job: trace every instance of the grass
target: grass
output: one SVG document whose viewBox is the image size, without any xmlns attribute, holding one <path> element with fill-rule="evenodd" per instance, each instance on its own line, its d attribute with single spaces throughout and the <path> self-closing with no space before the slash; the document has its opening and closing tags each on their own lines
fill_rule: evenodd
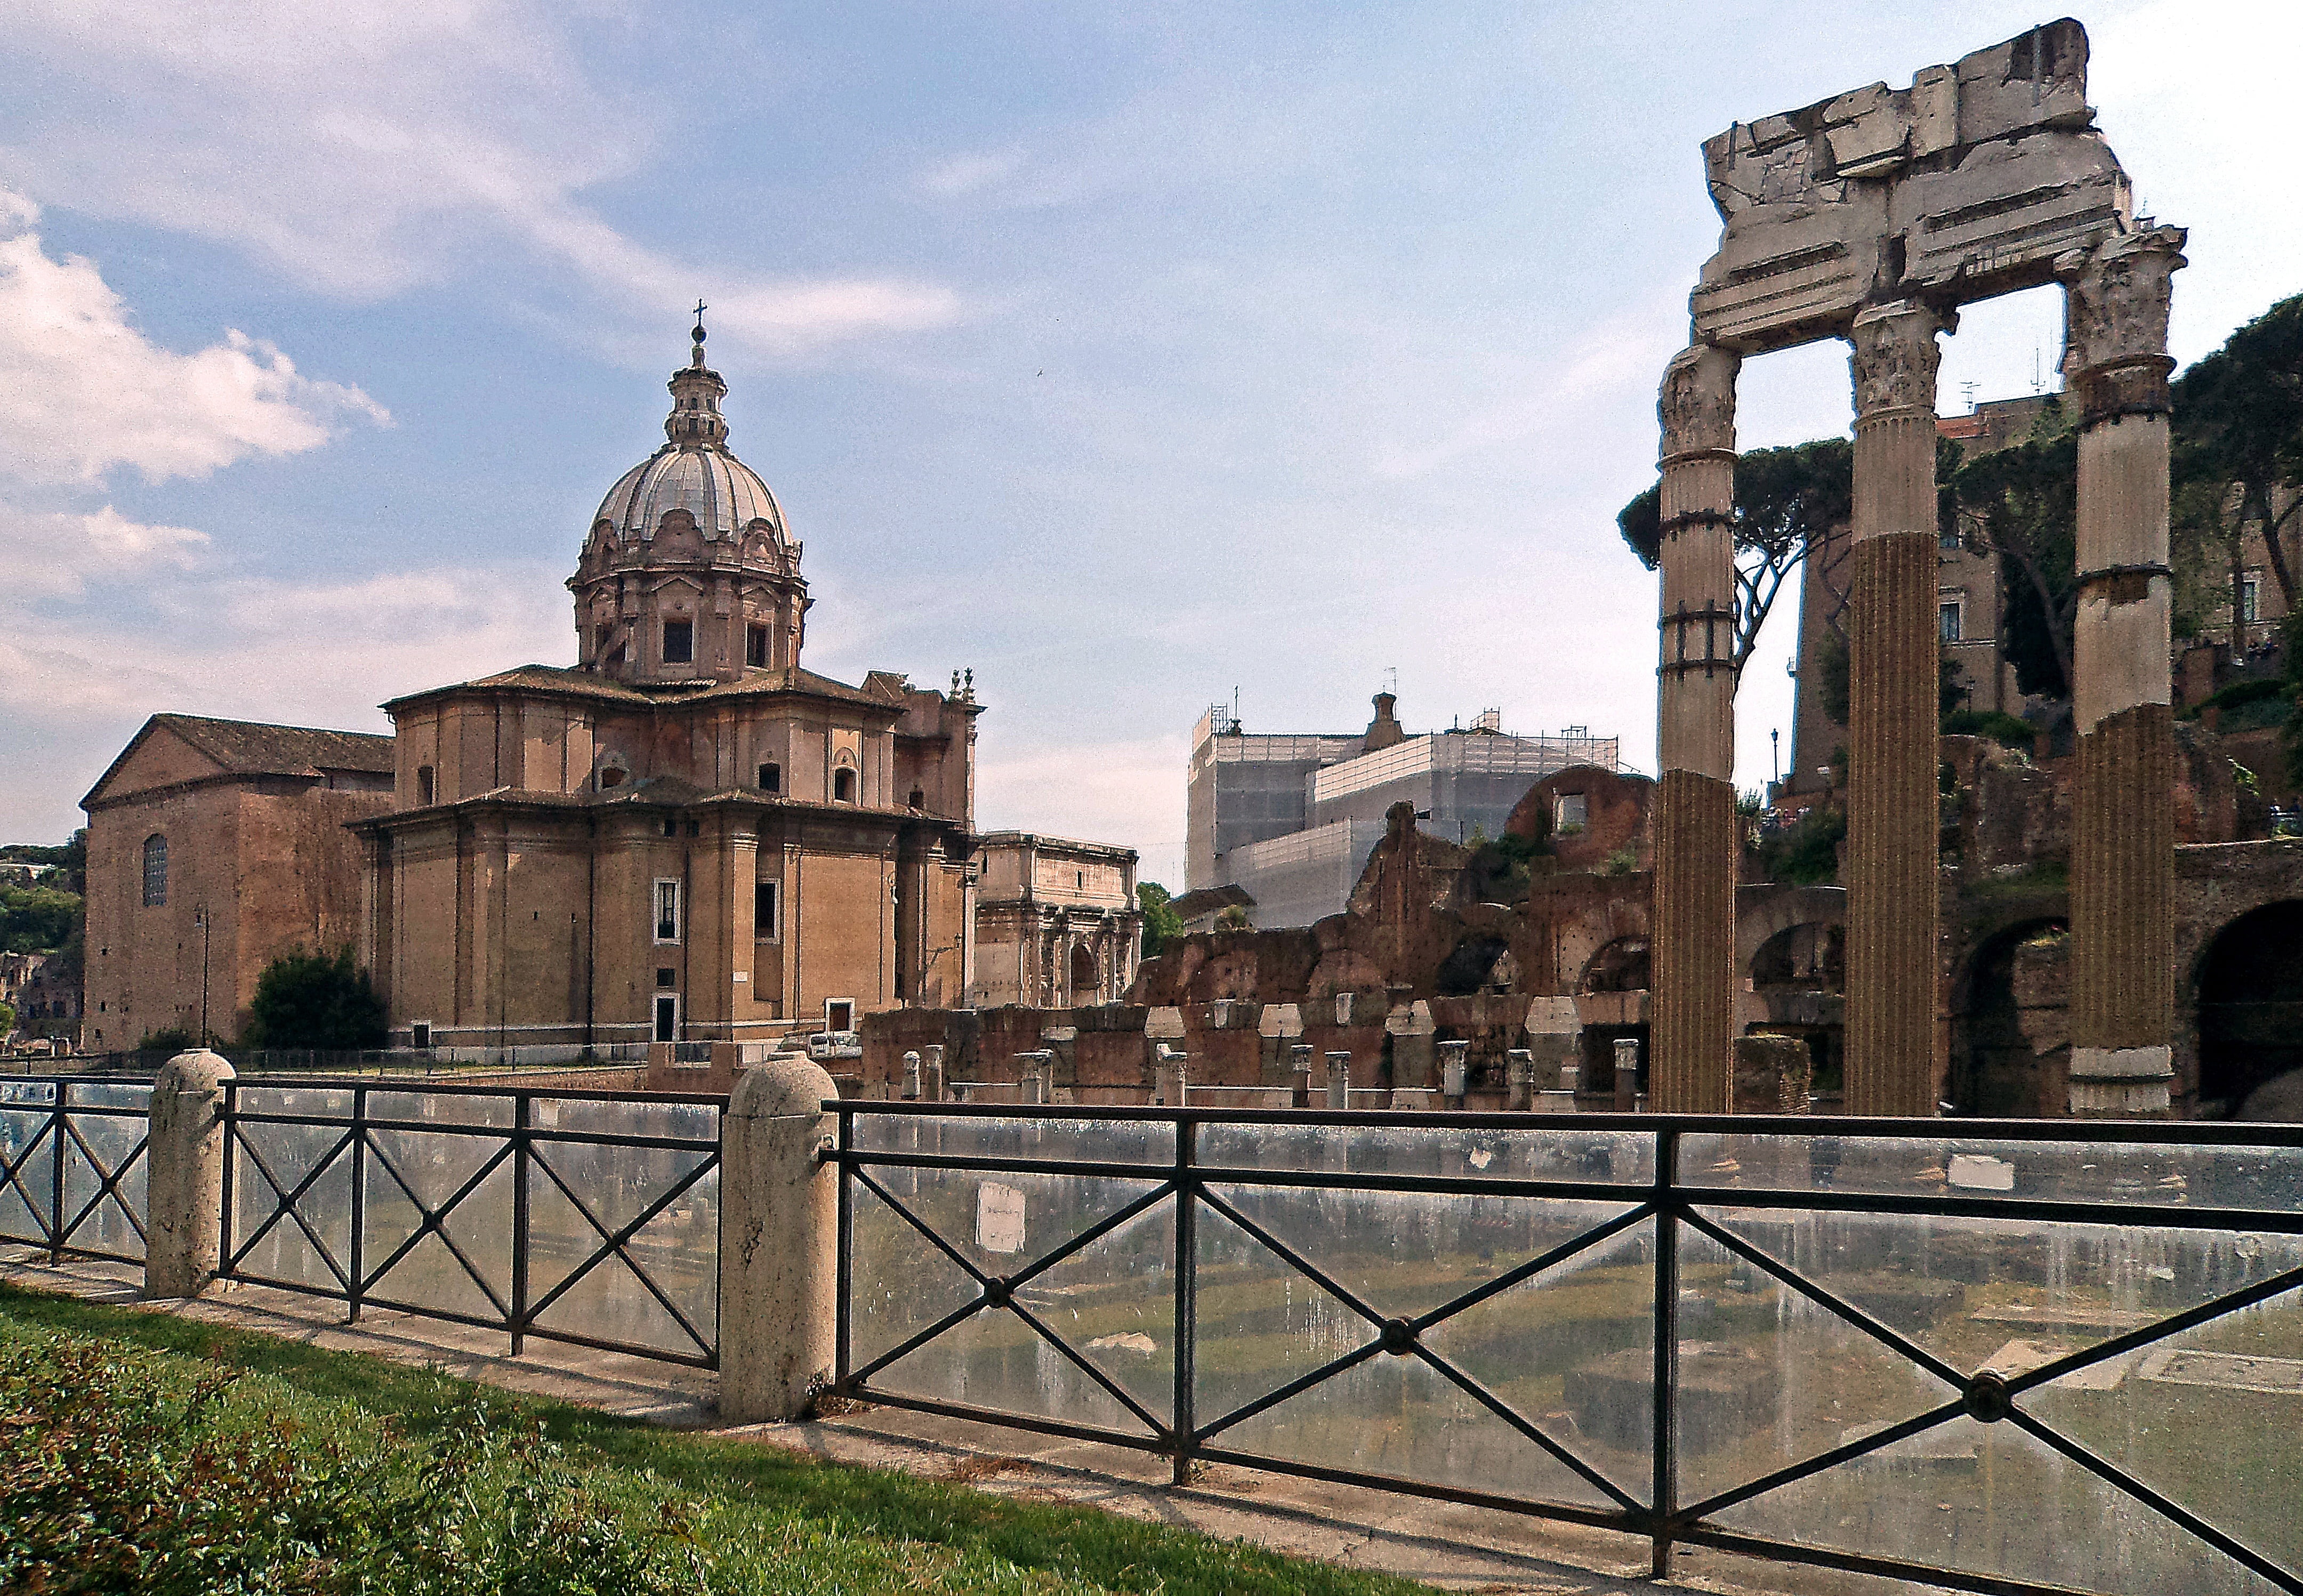
<svg viewBox="0 0 2303 1596">
<path fill-rule="evenodd" d="M 490 1406 L 542 1429 L 579 1477 L 585 1495 L 637 1525 L 659 1522 L 667 1506 L 688 1516 L 715 1570 L 709 1590 L 747 1592 L 992 1592 L 1066 1596 L 1127 1592 L 1175 1596 L 1312 1593 L 1315 1596 L 1403 1596 L 1429 1587 L 1281 1556 L 1245 1542 L 1220 1541 L 1089 1509 L 988 1496 L 950 1482 L 811 1460 L 764 1446 L 666 1431 L 558 1403 L 490 1391 Z M 233 1372 L 232 1402 L 252 1418 L 282 1420 L 290 1434 L 361 1437 L 402 1447 L 434 1436 L 475 1391 L 468 1382 L 365 1355 L 328 1351 L 257 1334 L 0 1286 L 0 1347 L 55 1336 L 91 1337 L 148 1353 L 187 1384 L 219 1368 Z"/>
</svg>

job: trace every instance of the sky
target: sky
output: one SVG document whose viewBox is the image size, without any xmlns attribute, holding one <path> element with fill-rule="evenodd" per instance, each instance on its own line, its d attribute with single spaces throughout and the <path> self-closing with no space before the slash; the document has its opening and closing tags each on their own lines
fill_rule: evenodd
<svg viewBox="0 0 2303 1596">
<path fill-rule="evenodd" d="M 810 6 L 424 0 L 367 7 L 283 0 L 0 0 L 0 840 L 58 841 L 80 820 L 76 804 L 148 714 L 169 711 L 384 731 L 386 698 L 529 662 L 573 662 L 568 573 L 606 488 L 654 447 L 699 296 L 737 453 L 771 483 L 806 553 L 811 667 L 850 681 L 878 667 L 935 686 L 970 668 L 982 702 L 978 823 L 1126 844 L 1179 888 L 1189 728 L 1209 704 L 1234 698 L 1249 730 L 1357 730 L 1392 672 L 1411 730 L 1500 708 L 1506 729 L 1617 734 L 1627 766 L 1654 771 L 1654 581 L 1620 542 L 1614 512 L 1654 479 L 1656 383 L 1686 335 L 1686 293 L 1717 237 L 1697 147 L 1714 131 L 1989 46 L 2046 17 L 1992 0 L 1854 4 L 879 4 Z M 2303 281 L 2303 210 L 2289 203 L 2303 130 L 2303 7 L 2286 0 L 2110 0 L 2089 8 L 2092 103 L 2147 211 L 2192 230 L 2171 342 L 2188 362 Z M 2062 308 L 2051 290 L 1971 308 L 1944 348 L 1940 409 L 2052 386 Z M 1739 440 L 1748 448 L 1843 433 L 1851 420 L 1843 347 L 1768 355 L 1744 367 Z M 1770 778 L 1769 728 L 1789 729 L 1792 604 L 1774 615 L 1739 695 L 1738 781 Z"/>
</svg>

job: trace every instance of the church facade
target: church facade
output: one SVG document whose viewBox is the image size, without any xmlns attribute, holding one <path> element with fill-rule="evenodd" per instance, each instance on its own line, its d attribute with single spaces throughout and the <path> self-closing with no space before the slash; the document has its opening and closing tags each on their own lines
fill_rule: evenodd
<svg viewBox="0 0 2303 1596">
<path fill-rule="evenodd" d="M 394 724 L 394 806 L 356 824 L 367 855 L 361 957 L 387 1001 L 395 1044 L 469 1048 L 662 1041 L 763 1040 L 794 1028 L 849 1029 L 859 1014 L 907 1003 L 958 1005 L 974 974 L 975 700 L 972 683 L 933 691 L 882 671 L 851 687 L 802 666 L 809 596 L 795 541 L 768 486 L 729 450 L 722 379 L 706 366 L 700 325 L 689 364 L 673 375 L 665 444 L 615 483 L 594 519 L 571 579 L 578 664 L 530 665 L 401 697 L 384 705 Z"/>
</svg>

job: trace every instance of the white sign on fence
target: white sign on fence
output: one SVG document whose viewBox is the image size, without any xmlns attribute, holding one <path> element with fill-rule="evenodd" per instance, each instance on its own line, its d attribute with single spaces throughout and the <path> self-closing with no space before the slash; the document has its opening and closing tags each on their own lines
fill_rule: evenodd
<svg viewBox="0 0 2303 1596">
<path fill-rule="evenodd" d="M 988 1253 L 1009 1254 L 1023 1252 L 1025 1244 L 1025 1195 L 1016 1188 L 992 1182 L 985 1182 L 979 1186 L 975 1232 L 976 1246 Z"/>
</svg>

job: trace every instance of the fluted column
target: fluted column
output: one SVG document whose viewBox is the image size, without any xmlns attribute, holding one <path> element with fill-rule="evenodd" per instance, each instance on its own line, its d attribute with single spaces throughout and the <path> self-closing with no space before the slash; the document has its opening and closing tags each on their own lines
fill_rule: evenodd
<svg viewBox="0 0 2303 1596">
<path fill-rule="evenodd" d="M 1734 893 L 1736 841 L 1733 782 L 1734 587 L 1733 534 L 1735 384 L 1740 358 L 1717 348 L 1698 346 L 1683 352 L 1669 366 L 1661 392 L 1659 783 L 1655 803 L 1649 1106 L 1658 1111 L 1723 1112 L 1727 1109 L 1734 1018 Z"/>
<path fill-rule="evenodd" d="M 2169 1112 L 2173 1010 L 2172 913 L 2173 751 L 2170 658 L 2168 325 L 2172 273 L 2182 266 L 2183 230 L 2160 226 L 2112 240 L 2084 258 L 2067 283 L 2067 375 L 2082 409 L 2078 455 L 2077 566 L 2081 594 L 2073 629 L 2078 780 L 2073 816 L 2070 1111 L 2089 1117 L 2157 1117 Z"/>
<path fill-rule="evenodd" d="M 1850 617 L 1850 747 L 1847 885 L 1845 1107 L 1853 1115 L 1929 1115 L 1936 1111 L 1933 1060 L 1936 981 L 1939 718 L 1935 399 L 1941 316 L 1905 300 L 1863 312 L 1851 328 L 1856 413 L 1853 460 L 1853 587 Z"/>
</svg>

